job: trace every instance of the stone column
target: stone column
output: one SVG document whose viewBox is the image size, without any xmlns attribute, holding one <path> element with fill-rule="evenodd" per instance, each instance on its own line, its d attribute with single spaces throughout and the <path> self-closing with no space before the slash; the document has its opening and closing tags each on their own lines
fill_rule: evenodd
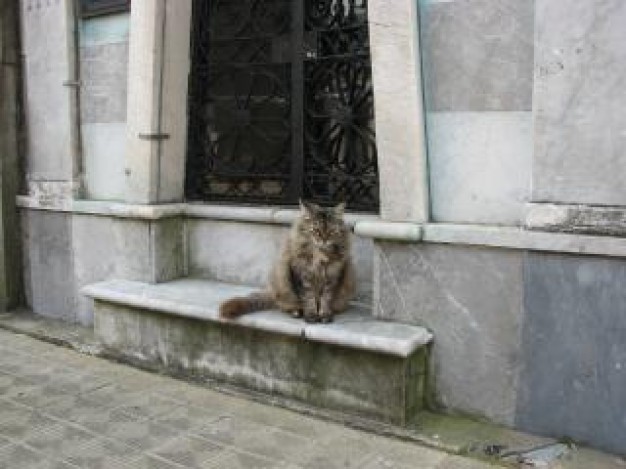
<svg viewBox="0 0 626 469">
<path fill-rule="evenodd" d="M 419 34 L 418 0 L 369 0 L 369 20 L 374 92 L 376 132 L 380 181 L 381 217 L 387 221 L 427 222 L 429 217 L 428 177 Z"/>
<path fill-rule="evenodd" d="M 190 38 L 191 0 L 143 0 L 132 4 L 130 22 L 129 67 L 128 96 L 126 175 L 126 201 L 130 203 L 150 204 L 181 201 L 184 196 L 184 177 L 185 159 L 187 80 L 189 69 L 189 48 Z"/>
<path fill-rule="evenodd" d="M 58 206 L 75 197 L 81 189 L 81 164 L 77 109 L 77 73 L 74 4 L 73 0 L 42 1 L 32 0 L 20 0 L 21 12 L 22 50 L 24 58 L 23 80 L 26 123 L 26 174 L 28 194 L 43 205 Z"/>
<path fill-rule="evenodd" d="M 20 70 L 18 8 L 18 0 L 0 0 L 0 55 L 1 60 L 0 77 L 0 312 L 15 306 L 21 301 L 21 264 L 19 244 L 19 225 L 15 201 L 18 183 L 18 121 L 18 95 Z"/>
</svg>

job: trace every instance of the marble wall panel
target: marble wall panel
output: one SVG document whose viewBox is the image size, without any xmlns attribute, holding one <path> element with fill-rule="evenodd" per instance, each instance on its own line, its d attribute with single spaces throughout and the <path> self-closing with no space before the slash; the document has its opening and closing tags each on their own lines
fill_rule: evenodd
<svg viewBox="0 0 626 469">
<path fill-rule="evenodd" d="M 626 185 L 623 180 L 626 173 L 626 161 L 623 150 L 626 146 L 626 50 L 626 3 L 621 0 L 537 0 L 536 15 L 537 32 L 534 98 L 535 118 L 535 142 L 533 172 L 533 199 L 538 202 L 560 202 L 605 205 L 626 205 Z"/>
<path fill-rule="evenodd" d="M 95 123 L 122 122 L 126 121 L 127 101 L 128 59 L 128 43 L 123 41 L 118 43 L 93 45 L 86 47 L 81 47 L 80 51 L 81 69 L 81 120 L 82 124 Z"/>
<path fill-rule="evenodd" d="M 532 110 L 534 0 L 472 0 L 440 2 L 421 0 L 421 21 L 424 85 L 427 110 L 431 112 L 480 111 L 528 111 Z"/>
<path fill-rule="evenodd" d="M 72 2 L 68 0 L 51 1 L 20 0 L 21 10 L 22 50 L 24 57 L 24 98 L 26 125 L 29 130 L 26 134 L 27 178 L 37 181 L 57 181 L 70 182 L 75 177 L 76 164 L 73 159 L 77 136 L 75 120 L 76 108 L 74 89 L 66 83 L 75 79 L 76 71 L 73 59 L 74 49 L 71 34 L 71 20 Z"/>
<path fill-rule="evenodd" d="M 620 259 L 529 253 L 525 268 L 525 318 L 523 332 L 523 365 L 519 383 L 516 424 L 527 431 L 559 437 L 568 437 L 616 453 L 624 454 L 626 448 L 626 327 L 626 261 Z"/>
<path fill-rule="evenodd" d="M 520 343 L 522 319 L 522 254 L 518 251 L 429 244 L 420 245 L 385 242 L 380 242 L 375 245 L 378 277 L 374 291 L 375 311 L 382 318 L 422 325 L 433 331 L 435 338 L 433 347 L 431 384 L 437 404 L 454 411 L 479 415 L 504 424 L 512 424 L 514 420 L 520 361 Z"/>
<path fill-rule="evenodd" d="M 532 114 L 528 112 L 466 112 L 444 113 L 428 113 L 429 168 L 430 172 L 431 216 L 434 221 L 445 222 L 511 225 L 519 225 L 523 223 L 526 204 L 530 198 L 530 185 L 533 141 L 532 128 Z"/>
</svg>

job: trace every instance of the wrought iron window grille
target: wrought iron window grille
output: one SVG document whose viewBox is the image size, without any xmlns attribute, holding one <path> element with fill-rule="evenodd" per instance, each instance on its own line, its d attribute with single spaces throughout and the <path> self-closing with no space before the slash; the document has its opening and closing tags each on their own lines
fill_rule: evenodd
<svg viewBox="0 0 626 469">
<path fill-rule="evenodd" d="M 366 0 L 194 0 L 192 42 L 192 67 L 189 86 L 189 119 L 186 182 L 187 199 L 289 205 L 302 197 L 327 206 L 345 200 L 351 210 L 375 212 L 379 206 L 377 155 L 375 142 L 373 100 Z"/>
</svg>

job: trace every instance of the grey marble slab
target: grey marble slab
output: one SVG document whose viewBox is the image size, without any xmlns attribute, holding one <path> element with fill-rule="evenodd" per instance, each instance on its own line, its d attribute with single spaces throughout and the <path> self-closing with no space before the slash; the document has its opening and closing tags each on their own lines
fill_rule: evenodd
<svg viewBox="0 0 626 469">
<path fill-rule="evenodd" d="M 424 85 L 427 110 L 432 112 L 449 111 L 528 111 L 532 109 L 533 63 L 534 0 L 472 0 L 445 2 L 430 2 L 422 0 L 420 16 L 422 42 Z"/>
</svg>

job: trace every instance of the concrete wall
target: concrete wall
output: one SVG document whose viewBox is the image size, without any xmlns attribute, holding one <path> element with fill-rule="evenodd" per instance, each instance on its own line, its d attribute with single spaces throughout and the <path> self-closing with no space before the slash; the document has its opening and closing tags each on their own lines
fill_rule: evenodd
<svg viewBox="0 0 626 469">
<path fill-rule="evenodd" d="M 129 23 L 129 13 L 124 13 L 82 20 L 80 31 L 81 97 L 81 126 L 86 195 L 88 199 L 109 200 L 124 200 L 125 176 L 126 121 Z"/>
<path fill-rule="evenodd" d="M 413 245 L 384 242 L 376 245 L 376 264 L 380 281 L 375 297 L 377 316 L 429 327 L 434 333 L 431 383 L 435 405 L 450 411 L 476 415 L 532 432 L 560 437 L 569 437 L 622 455 L 626 449 L 626 350 L 626 259 L 553 254 L 527 251 L 433 244 Z"/>
<path fill-rule="evenodd" d="M 420 6 L 425 103 L 426 101 L 432 220 L 444 222 L 480 223 L 516 225 L 521 223 L 524 203 L 529 200 L 533 143 L 532 124 L 534 0 L 462 0 L 442 1 L 422 0 Z"/>
<path fill-rule="evenodd" d="M 184 226 L 181 218 L 171 218 L 153 221 L 72 214 L 51 211 L 23 210 L 22 215 L 22 224 L 24 251 L 23 259 L 27 306 L 37 314 L 91 325 L 93 318 L 91 304 L 78 292 L 86 285 L 108 279 L 123 279 L 150 282 L 164 281 L 185 275 L 186 269 Z"/>
</svg>

